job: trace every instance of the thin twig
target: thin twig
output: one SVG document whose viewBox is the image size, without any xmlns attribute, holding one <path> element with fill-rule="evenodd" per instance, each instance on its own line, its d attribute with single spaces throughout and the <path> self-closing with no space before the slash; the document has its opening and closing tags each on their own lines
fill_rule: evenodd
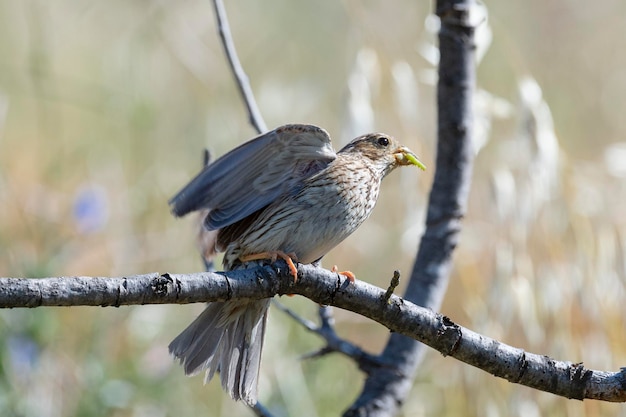
<svg viewBox="0 0 626 417">
<path fill-rule="evenodd" d="M 247 110 L 250 122 L 259 134 L 267 131 L 267 127 L 260 112 L 250 85 L 248 77 L 240 63 L 232 37 L 225 9 L 222 0 L 214 0 L 213 2 L 217 21 L 219 34 L 231 69 L 235 78 L 237 85 Z M 256 415 L 262 417 L 270 417 L 273 415 L 258 401 L 252 408 Z M 214 266 L 213 259 L 203 258 L 207 272 L 214 270 Z M 210 164 L 210 154 L 206 150 L 205 159 L 205 165 Z"/>
<path fill-rule="evenodd" d="M 286 314 L 307 330 L 314 333 L 317 333 L 318 327 L 315 323 L 310 320 L 306 319 L 276 300 L 272 300 L 272 304 L 281 311 Z"/>
<path fill-rule="evenodd" d="M 328 306 L 320 306 L 319 311 L 321 322 L 319 326 L 311 321 L 304 318 L 279 302 L 274 301 L 273 305 L 286 314 L 309 331 L 316 334 L 325 340 L 326 345 L 316 351 L 303 355 L 301 359 L 308 359 L 321 357 L 331 353 L 340 353 L 354 360 L 362 371 L 369 374 L 374 370 L 383 366 L 376 355 L 369 354 L 356 345 L 338 336 L 334 328 L 334 319 L 332 315 L 332 307 Z"/>
<path fill-rule="evenodd" d="M 213 240 L 210 235 L 211 233 L 204 225 L 204 221 L 209 211 L 205 209 L 200 211 L 196 214 L 198 231 L 197 240 L 198 247 L 206 272 L 215 272 L 216 270 L 214 261 L 215 255 L 214 251 L 209 247 L 213 244 Z M 203 168 L 209 165 L 212 161 L 212 156 L 209 149 L 205 148 L 203 152 Z"/>
<path fill-rule="evenodd" d="M 230 67 L 235 77 L 239 90 L 247 109 L 250 122 L 259 134 L 267 131 L 267 127 L 258 107 L 250 85 L 249 79 L 240 63 L 232 37 L 225 9 L 222 0 L 213 0 L 216 15 L 219 33 Z"/>
<path fill-rule="evenodd" d="M 274 416 L 272 414 L 261 402 L 257 401 L 254 405 L 250 407 L 257 417 L 270 417 Z"/>
<path fill-rule="evenodd" d="M 400 271 L 396 270 L 395 270 L 389 286 L 386 292 L 383 297 L 383 301 L 385 302 L 389 302 L 391 296 L 394 292 L 400 282 Z"/>
</svg>

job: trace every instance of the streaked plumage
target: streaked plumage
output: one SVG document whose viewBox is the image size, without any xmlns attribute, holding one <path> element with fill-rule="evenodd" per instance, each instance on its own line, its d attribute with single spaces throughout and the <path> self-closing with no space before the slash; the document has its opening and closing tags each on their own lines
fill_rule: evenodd
<svg viewBox="0 0 626 417">
<path fill-rule="evenodd" d="M 236 148 L 208 166 L 170 201 L 173 213 L 178 216 L 197 210 L 209 210 L 204 224 L 210 232 L 205 253 L 225 252 L 224 267 L 227 271 L 241 266 L 240 258 L 256 253 L 278 251 L 294 254 L 300 263 L 311 263 L 319 259 L 353 232 L 371 213 L 377 200 L 382 179 L 397 166 L 413 164 L 423 167 L 414 154 L 387 135 L 378 133 L 365 135 L 355 139 L 337 153 L 333 151 L 329 136 L 323 129 L 309 125 L 286 125 L 258 137 Z M 223 387 L 236 400 L 242 399 L 251 404 L 256 403 L 256 387 L 269 300 L 210 303 L 205 311 L 170 344 L 170 352 L 181 361 L 187 374 L 195 374 L 206 369 L 206 382 L 219 370 Z"/>
</svg>

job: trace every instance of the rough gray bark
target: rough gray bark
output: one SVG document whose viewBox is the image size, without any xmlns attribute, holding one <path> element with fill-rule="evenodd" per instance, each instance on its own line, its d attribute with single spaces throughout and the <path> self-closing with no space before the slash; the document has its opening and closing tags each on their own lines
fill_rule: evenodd
<svg viewBox="0 0 626 417">
<path fill-rule="evenodd" d="M 438 143 L 435 176 L 429 199 L 425 233 L 422 237 L 405 298 L 419 305 L 438 310 L 447 287 L 453 250 L 456 246 L 464 214 L 471 181 L 473 155 L 471 146 L 472 122 L 472 97 L 475 83 L 474 40 L 474 28 L 470 19 L 470 9 L 476 5 L 473 0 L 437 0 L 436 13 L 441 22 L 439 37 L 440 60 L 437 93 L 438 115 Z M 396 414 L 410 391 L 417 368 L 423 352 L 423 345 L 400 334 L 393 334 L 380 357 L 384 362 L 396 364 L 392 367 L 368 376 L 361 394 L 349 409 L 344 413 L 344 417 L 361 416 L 391 417 Z"/>
<path fill-rule="evenodd" d="M 119 306 L 124 305 L 204 302 L 246 298 L 257 299 L 285 294 L 299 294 L 321 304 L 331 305 L 351 311 L 376 321 L 404 337 L 418 340 L 446 355 L 450 356 L 512 382 L 575 399 L 591 398 L 607 401 L 626 402 L 626 368 L 614 373 L 589 370 L 579 364 L 557 361 L 548 357 L 525 352 L 476 333 L 455 324 L 448 318 L 394 295 L 385 300 L 385 290 L 360 281 L 351 284 L 341 275 L 310 265 L 298 265 L 298 279 L 295 283 L 283 261 L 279 261 L 275 265 L 220 273 L 172 274 L 151 274 L 113 278 L 70 277 L 35 279 L 13 278 L 0 278 L 0 307 L 75 306 Z M 374 374 L 387 371 L 392 364 L 382 361 Z M 366 364 L 370 369 L 374 365 L 370 362 Z"/>
</svg>

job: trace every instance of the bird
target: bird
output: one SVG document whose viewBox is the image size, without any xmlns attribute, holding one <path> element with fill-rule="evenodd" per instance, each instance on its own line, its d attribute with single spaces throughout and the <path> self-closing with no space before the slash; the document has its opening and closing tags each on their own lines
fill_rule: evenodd
<svg viewBox="0 0 626 417">
<path fill-rule="evenodd" d="M 425 171 L 425 166 L 412 151 L 401 145 L 393 137 L 383 133 L 370 133 L 355 138 L 337 152 L 333 149 L 329 134 L 320 127 L 304 124 L 288 124 L 267 132 L 237 147 L 208 165 L 169 201 L 172 213 L 179 217 L 198 210 L 205 216 L 203 223 L 206 232 L 203 242 L 205 257 L 224 252 L 223 267 L 225 271 L 246 267 L 247 262 L 267 259 L 274 261 L 279 257 L 285 259 L 293 276 L 297 280 L 297 263 L 308 264 L 315 263 L 357 229 L 370 215 L 376 203 L 383 178 L 398 166 L 414 165 Z M 205 371 L 205 384 L 219 371 L 223 389 L 234 399 L 253 405 L 257 402 L 257 388 L 262 350 L 270 299 L 256 300 L 233 300 L 209 303 L 203 312 L 169 344 L 169 351 L 182 364 L 185 374 L 190 376 Z M 355 277 L 346 271 L 346 276 L 353 281 Z"/>
</svg>

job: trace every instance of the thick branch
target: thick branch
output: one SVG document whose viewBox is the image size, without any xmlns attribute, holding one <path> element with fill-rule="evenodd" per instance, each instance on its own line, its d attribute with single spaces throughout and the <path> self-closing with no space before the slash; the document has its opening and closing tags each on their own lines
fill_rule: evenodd
<svg viewBox="0 0 626 417">
<path fill-rule="evenodd" d="M 274 265 L 219 273 L 175 274 L 151 274 L 113 278 L 67 277 L 39 279 L 0 278 L 0 307 L 75 306 L 115 306 L 135 304 L 154 304 L 204 302 L 246 298 L 256 299 L 285 294 L 299 294 L 319 303 L 349 310 L 378 322 L 395 332 L 422 342 L 447 356 L 451 356 L 507 380 L 569 398 L 582 399 L 587 398 L 617 402 L 626 402 L 626 368 L 614 373 L 589 370 L 578 364 L 573 364 L 526 352 L 481 335 L 457 325 L 448 318 L 393 295 L 385 302 L 385 290 L 360 281 L 351 284 L 341 275 L 309 265 L 299 265 L 298 281 L 294 281 L 284 263 L 280 261 Z M 401 368 L 395 368 L 396 375 L 401 372 Z"/>
<path fill-rule="evenodd" d="M 475 82 L 474 41 L 474 22 L 470 21 L 472 8 L 477 7 L 474 0 L 436 0 L 436 11 L 441 23 L 439 35 L 440 49 L 439 80 L 437 88 L 438 110 L 438 140 L 435 176 L 429 199 L 425 232 L 422 238 L 405 297 L 416 304 L 438 310 L 447 287 L 452 261 L 452 254 L 456 246 L 469 192 L 473 157 L 471 145 L 472 123 L 472 96 Z M 386 362 L 394 362 L 404 371 L 401 376 L 394 372 L 384 370 L 368 376 L 361 395 L 345 413 L 345 417 L 366 415 L 380 417 L 394 416 L 410 391 L 415 373 L 423 352 L 423 346 L 412 339 L 393 334 L 380 357 Z"/>
</svg>

